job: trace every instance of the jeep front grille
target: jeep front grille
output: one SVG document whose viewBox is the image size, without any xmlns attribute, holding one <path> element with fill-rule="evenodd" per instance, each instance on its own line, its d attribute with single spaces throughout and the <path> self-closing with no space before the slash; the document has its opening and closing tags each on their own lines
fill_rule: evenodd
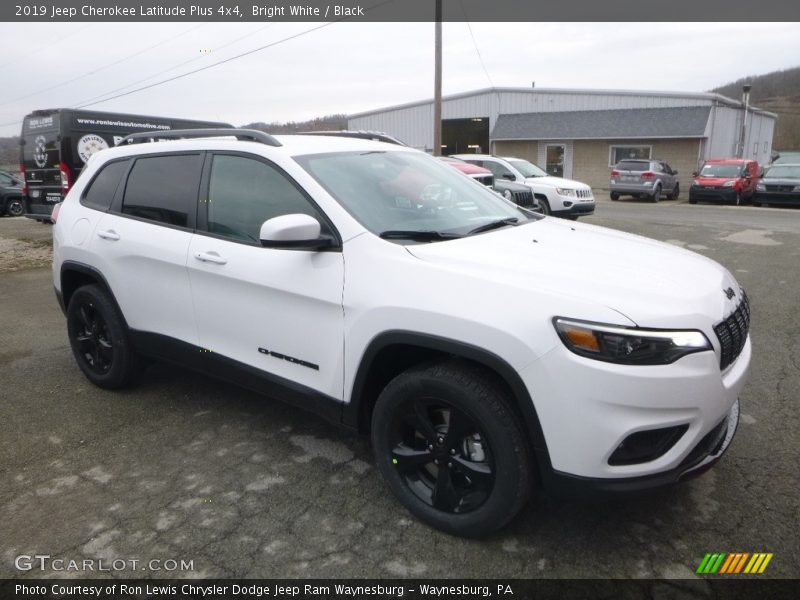
<svg viewBox="0 0 800 600">
<path fill-rule="evenodd" d="M 742 289 L 742 298 L 736 309 L 725 320 L 714 326 L 714 330 L 720 343 L 721 348 L 720 365 L 721 370 L 725 369 L 737 359 L 746 342 L 750 324 L 750 311 L 749 302 L 746 293 Z"/>
</svg>

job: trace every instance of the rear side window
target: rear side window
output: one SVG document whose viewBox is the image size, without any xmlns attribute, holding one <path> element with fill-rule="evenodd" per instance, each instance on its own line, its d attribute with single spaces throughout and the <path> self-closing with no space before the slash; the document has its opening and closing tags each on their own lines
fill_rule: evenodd
<svg viewBox="0 0 800 600">
<path fill-rule="evenodd" d="M 117 189 L 122 178 L 128 167 L 129 161 L 125 160 L 109 163 L 103 167 L 89 185 L 88 189 L 84 193 L 82 200 L 82 204 L 90 208 L 102 211 L 107 211 L 112 203 Z"/>
<path fill-rule="evenodd" d="M 128 178 L 121 213 L 174 226 L 187 227 L 189 211 L 194 214 L 202 167 L 202 155 L 176 155 L 148 157 L 137 159 Z"/>
</svg>

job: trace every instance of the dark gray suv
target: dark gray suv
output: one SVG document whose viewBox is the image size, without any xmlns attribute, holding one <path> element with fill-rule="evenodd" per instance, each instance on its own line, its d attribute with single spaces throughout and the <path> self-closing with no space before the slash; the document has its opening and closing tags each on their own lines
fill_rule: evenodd
<svg viewBox="0 0 800 600">
<path fill-rule="evenodd" d="M 657 202 L 665 195 L 667 199 L 674 200 L 680 195 L 678 172 L 672 169 L 666 162 L 658 160 L 636 159 L 627 159 L 619 162 L 612 170 L 610 184 L 610 199 L 616 201 L 623 195 L 630 195 L 636 198 L 647 198 L 653 202 Z"/>
</svg>

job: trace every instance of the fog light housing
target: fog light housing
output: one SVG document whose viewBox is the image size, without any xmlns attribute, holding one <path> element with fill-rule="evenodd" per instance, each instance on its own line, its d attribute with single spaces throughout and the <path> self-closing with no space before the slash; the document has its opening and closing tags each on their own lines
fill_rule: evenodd
<svg viewBox="0 0 800 600">
<path fill-rule="evenodd" d="M 641 431 L 631 434 L 624 439 L 608 459 L 608 464 L 612 466 L 639 464 L 652 461 L 662 456 L 671 449 L 686 432 L 690 425 L 684 424 L 670 427 Z"/>
</svg>

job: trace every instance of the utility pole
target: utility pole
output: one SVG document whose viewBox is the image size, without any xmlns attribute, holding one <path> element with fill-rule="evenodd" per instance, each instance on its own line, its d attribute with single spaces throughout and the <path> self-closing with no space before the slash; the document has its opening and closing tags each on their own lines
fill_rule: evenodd
<svg viewBox="0 0 800 600">
<path fill-rule="evenodd" d="M 436 0 L 435 11 L 435 70 L 434 93 L 434 123 L 433 156 L 440 156 L 442 143 L 442 120 L 441 116 L 442 104 L 442 0 Z"/>
<path fill-rule="evenodd" d="M 746 151 L 745 145 L 746 141 L 746 136 L 747 118 L 749 107 L 749 101 L 751 86 L 750 82 L 743 85 L 743 94 L 744 112 L 741 130 L 740 133 L 740 140 L 738 158 L 744 158 Z"/>
</svg>

